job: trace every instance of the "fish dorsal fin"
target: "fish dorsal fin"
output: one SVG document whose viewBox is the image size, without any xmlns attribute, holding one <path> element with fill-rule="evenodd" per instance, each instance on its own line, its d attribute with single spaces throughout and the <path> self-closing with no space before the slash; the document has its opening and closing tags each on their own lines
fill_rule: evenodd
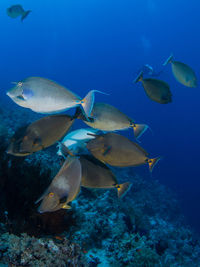
<svg viewBox="0 0 200 267">
<path fill-rule="evenodd" d="M 138 144 L 134 142 L 133 142 L 136 147 L 146 155 L 144 156 L 148 156 L 150 154 L 145 150 Z"/>
</svg>

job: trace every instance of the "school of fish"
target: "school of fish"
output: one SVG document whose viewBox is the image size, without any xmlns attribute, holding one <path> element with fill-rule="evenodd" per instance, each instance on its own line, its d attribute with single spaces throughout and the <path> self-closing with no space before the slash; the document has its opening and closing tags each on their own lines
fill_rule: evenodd
<svg viewBox="0 0 200 267">
<path fill-rule="evenodd" d="M 6 153 L 16 156 L 26 156 L 53 145 L 57 143 L 58 149 L 57 154 L 63 158 L 64 162 L 61 168 L 41 197 L 35 203 L 42 202 L 38 208 L 39 213 L 52 212 L 61 209 L 70 209 L 70 204 L 78 195 L 82 187 L 93 188 L 115 189 L 119 198 L 123 197 L 130 188 L 132 184 L 130 181 L 120 184 L 111 170 L 108 166 L 125 167 L 144 165 L 148 165 L 151 172 L 160 158 L 159 156 L 153 157 L 149 157 L 149 153 L 138 144 L 137 140 L 149 127 L 145 124 L 140 124 L 115 107 L 107 103 L 99 103 L 94 102 L 94 93 L 99 91 L 93 90 L 88 92 L 86 96 L 82 98 L 70 90 L 54 81 L 40 77 L 28 77 L 20 81 L 14 83 L 14 87 L 7 91 L 7 95 L 19 106 L 30 109 L 35 112 L 48 115 L 28 125 L 19 128 L 13 136 L 7 149 Z M 170 90 L 170 86 L 164 81 L 151 78 L 143 78 L 144 74 L 142 70 L 135 79 L 135 83 L 141 82 L 147 96 L 152 100 L 161 104 L 166 104 L 172 102 L 172 94 Z M 197 78 L 192 68 L 181 62 L 173 60 L 172 54 L 163 65 L 171 64 L 173 74 L 176 80 L 186 87 L 197 87 Z M 19 5 L 14 5 L 7 9 L 7 15 L 13 18 L 20 16 L 22 21 L 31 11 L 26 11 Z M 116 132 L 128 129 L 133 128 L 135 142 Z M 89 128 L 83 128 L 72 131 L 70 130 L 76 119 L 82 120 Z M 75 115 L 58 114 L 72 108 L 76 108 Z M 59 141 L 62 137 L 63 141 Z"/>
</svg>

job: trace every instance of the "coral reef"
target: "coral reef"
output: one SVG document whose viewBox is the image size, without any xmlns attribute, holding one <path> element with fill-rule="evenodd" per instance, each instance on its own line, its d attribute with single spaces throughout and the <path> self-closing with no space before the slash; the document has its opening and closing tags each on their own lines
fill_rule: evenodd
<svg viewBox="0 0 200 267">
<path fill-rule="evenodd" d="M 0 250 L 2 263 L 11 266 L 16 266 L 45 267 L 49 266 L 56 267 L 61 266 L 59 267 L 83 266 L 87 266 L 83 259 L 81 251 L 79 246 L 75 243 L 71 243 L 65 238 L 61 241 L 59 243 L 54 241 L 51 239 L 47 239 L 42 238 L 38 239 L 31 237 L 26 234 L 22 234 L 21 237 L 12 234 L 4 233 L 0 238 Z"/>
</svg>

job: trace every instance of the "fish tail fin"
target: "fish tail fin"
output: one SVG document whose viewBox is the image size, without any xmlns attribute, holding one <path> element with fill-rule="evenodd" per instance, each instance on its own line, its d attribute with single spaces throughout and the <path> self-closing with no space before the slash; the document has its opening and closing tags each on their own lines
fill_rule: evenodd
<svg viewBox="0 0 200 267">
<path fill-rule="evenodd" d="M 80 101 L 80 103 L 85 114 L 87 119 L 90 117 L 93 107 L 94 103 L 94 93 L 97 92 L 104 94 L 106 94 L 102 92 L 97 90 L 92 90 L 90 91 L 89 91 L 87 95 Z"/>
<path fill-rule="evenodd" d="M 154 167 L 158 162 L 161 158 L 162 157 L 156 157 L 158 158 L 148 159 L 148 161 L 150 172 L 152 172 Z"/>
<path fill-rule="evenodd" d="M 23 15 L 22 13 L 21 21 L 23 22 L 23 21 L 28 15 L 31 11 L 32 10 L 27 10 L 29 11 L 24 11 Z"/>
<path fill-rule="evenodd" d="M 128 182 L 126 182 L 122 184 L 118 184 L 117 186 L 117 190 L 118 198 L 122 198 L 130 189 L 132 185 L 132 183 Z"/>
<path fill-rule="evenodd" d="M 134 79 L 133 83 L 136 83 L 143 80 L 143 71 L 140 71 L 140 72 L 137 76 L 135 80 Z"/>
<path fill-rule="evenodd" d="M 173 54 L 171 54 L 163 64 L 163 66 L 166 66 L 167 64 L 172 63 L 173 59 Z"/>
<path fill-rule="evenodd" d="M 131 126 L 132 128 L 133 126 L 134 135 L 136 139 L 140 137 L 140 135 L 141 137 L 143 133 L 149 128 L 148 125 L 144 124 L 136 124 L 132 123 Z"/>
</svg>

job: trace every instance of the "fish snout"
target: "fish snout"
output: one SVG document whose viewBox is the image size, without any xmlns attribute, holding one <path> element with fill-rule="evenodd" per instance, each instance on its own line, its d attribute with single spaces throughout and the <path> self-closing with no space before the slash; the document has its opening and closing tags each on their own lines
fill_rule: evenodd
<svg viewBox="0 0 200 267">
<path fill-rule="evenodd" d="M 10 91 L 7 91 L 6 94 L 8 96 L 11 98 L 13 97 Z"/>
</svg>

